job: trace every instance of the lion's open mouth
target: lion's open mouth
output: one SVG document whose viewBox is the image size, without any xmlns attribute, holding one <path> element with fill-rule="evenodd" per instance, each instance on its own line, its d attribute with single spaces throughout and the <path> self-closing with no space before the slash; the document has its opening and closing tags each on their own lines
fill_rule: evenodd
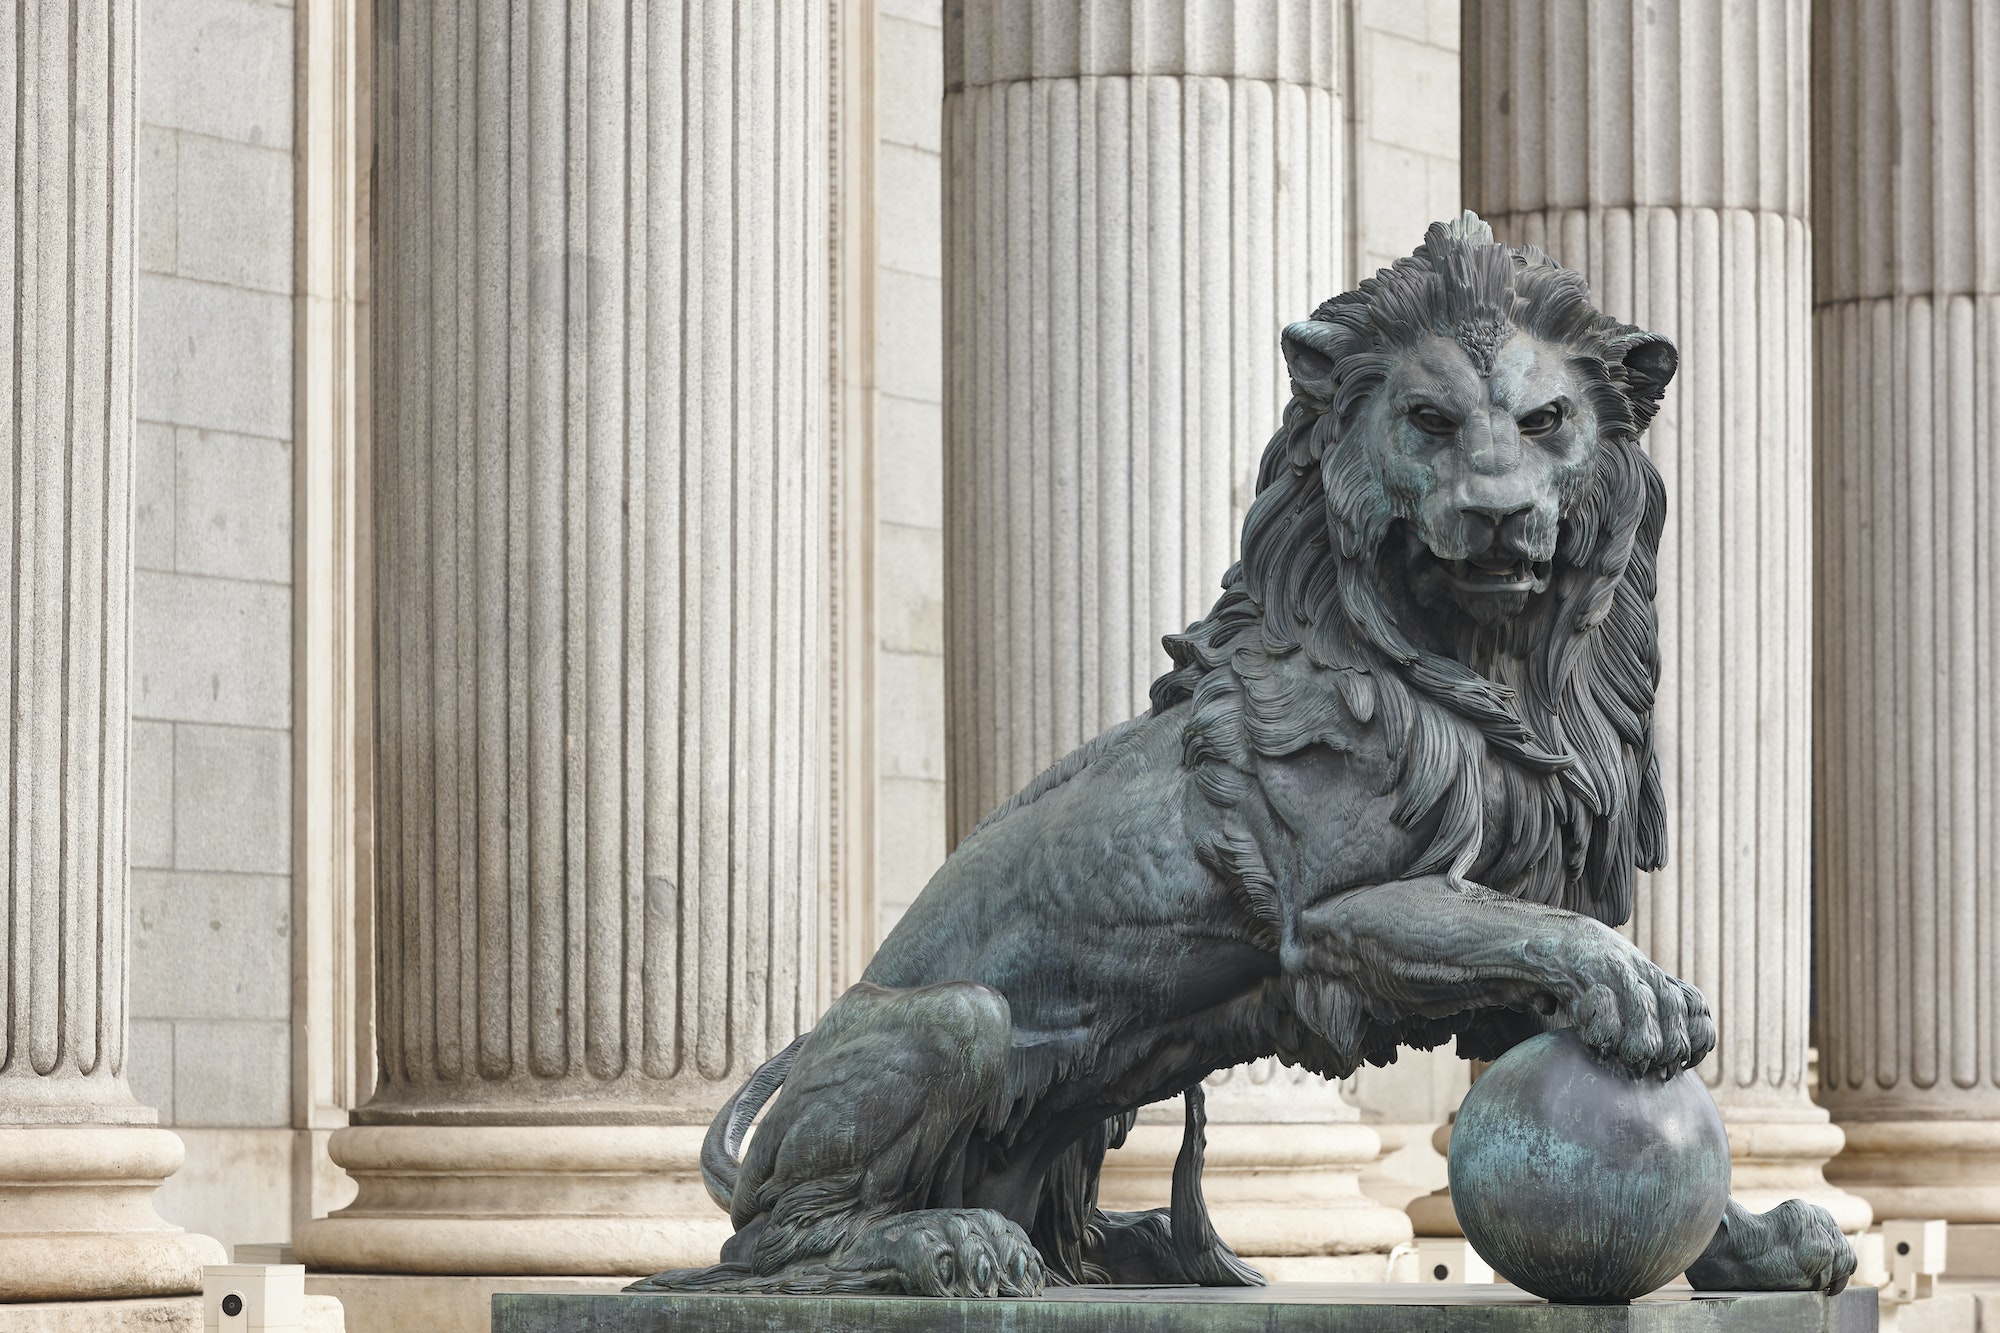
<svg viewBox="0 0 2000 1333">
<path fill-rule="evenodd" d="M 1546 588 L 1551 566 L 1550 562 L 1531 562 L 1523 558 L 1506 562 L 1475 558 L 1440 561 L 1450 581 L 1461 591 L 1480 594 L 1538 593 Z"/>
</svg>

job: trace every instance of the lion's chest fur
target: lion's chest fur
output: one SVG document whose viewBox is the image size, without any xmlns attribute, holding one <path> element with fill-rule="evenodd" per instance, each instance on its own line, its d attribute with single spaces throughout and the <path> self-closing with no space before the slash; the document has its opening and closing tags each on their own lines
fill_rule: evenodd
<svg viewBox="0 0 2000 1333">
<path fill-rule="evenodd" d="M 1514 892 L 1526 868 L 1547 869 L 1566 854 L 1551 782 L 1496 755 L 1476 726 L 1417 694 L 1392 670 L 1325 666 L 1301 650 L 1273 654 L 1253 640 L 1197 684 L 1189 701 L 1189 762 L 1198 775 L 1191 787 L 1189 827 L 1204 855 L 1232 887 L 1269 948 L 1281 950 L 1300 911 L 1345 890 L 1450 871 L 1473 879 L 1492 874 L 1491 887 Z"/>
<path fill-rule="evenodd" d="M 1324 740 L 1283 756 L 1259 756 L 1253 761 L 1259 795 L 1269 808 L 1272 822 L 1267 854 L 1287 896 L 1300 906 L 1333 892 L 1405 878 L 1430 840 L 1432 819 L 1408 828 L 1395 818 L 1400 798 L 1393 758 L 1387 754 L 1379 730 L 1356 725 L 1355 733 L 1339 746 Z"/>
</svg>

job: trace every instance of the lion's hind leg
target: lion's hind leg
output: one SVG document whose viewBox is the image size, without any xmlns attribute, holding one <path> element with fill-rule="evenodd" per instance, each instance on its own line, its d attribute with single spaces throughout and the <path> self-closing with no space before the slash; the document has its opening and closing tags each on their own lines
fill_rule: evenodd
<svg viewBox="0 0 2000 1333">
<path fill-rule="evenodd" d="M 1012 1029 L 1006 1000 L 986 987 L 963 982 L 895 991 L 863 982 L 844 993 L 800 1047 L 791 1071 L 746 1150 L 730 1207 L 737 1230 L 714 1267 L 666 1272 L 634 1285 L 633 1290 L 720 1290 L 988 1295 L 1038 1293 L 1042 1279 L 1040 1259 L 1022 1229 L 989 1210 L 937 1207 L 951 1200 L 969 1135 L 981 1112 L 1003 1090 Z"/>
</svg>

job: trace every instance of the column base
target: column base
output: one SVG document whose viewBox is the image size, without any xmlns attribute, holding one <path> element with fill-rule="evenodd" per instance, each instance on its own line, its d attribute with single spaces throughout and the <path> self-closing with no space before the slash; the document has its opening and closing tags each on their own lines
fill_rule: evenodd
<svg viewBox="0 0 2000 1333">
<path fill-rule="evenodd" d="M 355 1127 L 334 1132 L 329 1153 L 356 1181 L 359 1192 L 352 1206 L 302 1226 L 293 1246 L 299 1260 L 317 1273 L 479 1275 L 644 1275 L 667 1268 L 713 1264 L 732 1229 L 699 1180 L 700 1127 L 395 1127 Z M 1209 1126 L 1204 1186 L 1216 1230 L 1246 1259 L 1354 1257 L 1359 1263 L 1312 1269 L 1321 1280 L 1367 1280 L 1410 1235 L 1408 1219 L 1360 1191 L 1360 1172 L 1381 1154 L 1378 1136 L 1361 1124 Z M 1182 1134 L 1179 1127 L 1140 1125 L 1107 1161 L 1099 1201 L 1109 1209 L 1165 1205 Z"/>
<path fill-rule="evenodd" d="M 1851 1236 L 1867 1230 L 1875 1215 L 1867 1199 L 1830 1182 L 1825 1168 L 1847 1140 L 1842 1128 L 1823 1118 L 1803 1119 L 1795 1114 L 1769 1115 L 1722 1106 L 1732 1159 L 1731 1196 L 1752 1212 L 1763 1212 L 1788 1199 L 1798 1198 L 1828 1209 L 1843 1232 Z"/>
<path fill-rule="evenodd" d="M 227 1261 L 220 1244 L 207 1236 L 189 1233 L 162 1220 L 154 1209 L 152 1194 L 182 1164 L 183 1146 L 170 1130 L 134 1126 L 44 1125 L 0 1127 L 0 1302 L 88 1302 L 199 1293 L 202 1266 Z"/>
<path fill-rule="evenodd" d="M 700 1184 L 698 1156 L 703 1126 L 537 1127 L 371 1126 L 340 1129 L 331 1136 L 328 1152 L 359 1188 L 352 1205 L 300 1227 L 293 1246 L 308 1269 L 351 1273 L 491 1275 L 645 1275 L 665 1269 L 713 1264 L 733 1228 Z"/>
<path fill-rule="evenodd" d="M 1449 1186 L 1413 1199 L 1404 1209 L 1415 1236 L 1426 1238 L 1463 1238 L 1463 1232 L 1457 1220 Z"/>
<path fill-rule="evenodd" d="M 1415 1236 L 1427 1238 L 1463 1238 L 1463 1232 L 1456 1217 L 1450 1189 L 1447 1184 L 1429 1193 L 1413 1198 L 1405 1205 L 1405 1211 L 1411 1223 Z M 1434 1152 L 1448 1160 L 1452 1123 L 1448 1120 L 1433 1131 L 1431 1141 Z"/>
<path fill-rule="evenodd" d="M 1446 1166 L 1443 1156 L 1432 1147 L 1432 1140 L 1438 1126 L 1434 1123 L 1379 1123 L 1369 1123 L 1383 1142 L 1383 1157 L 1362 1172 L 1360 1183 L 1363 1191 L 1378 1202 L 1397 1211 L 1405 1211 L 1414 1200 L 1427 1196 L 1443 1185 Z"/>
<path fill-rule="evenodd" d="M 1381 1156 L 1381 1140 L 1370 1127 L 1356 1123 L 1310 1124 L 1208 1124 L 1203 1189 L 1216 1232 L 1239 1256 L 1288 1280 L 1383 1280 L 1387 1253 L 1412 1238 L 1408 1217 L 1368 1197 L 1360 1187 L 1361 1172 Z M 1099 1205 L 1114 1212 L 1163 1207 L 1170 1199 L 1172 1171 L 1184 1135 L 1180 1125 L 1139 1124 L 1132 1129 L 1123 1147 L 1107 1155 L 1099 1187 Z M 1354 1260 L 1296 1264 L 1292 1260 Z"/>
<path fill-rule="evenodd" d="M 2000 1225 L 2000 1120 L 1904 1120 L 1844 1122 L 1845 1147 L 1826 1169 L 1826 1177 L 1870 1202 L 1878 1219 L 1942 1217 L 1953 1224 L 1947 1259 L 1953 1276 L 1961 1275 L 1956 1261 L 1961 1224 Z M 1996 1252 L 1994 1266 L 1978 1275 L 2000 1275 L 2000 1252 Z"/>
</svg>

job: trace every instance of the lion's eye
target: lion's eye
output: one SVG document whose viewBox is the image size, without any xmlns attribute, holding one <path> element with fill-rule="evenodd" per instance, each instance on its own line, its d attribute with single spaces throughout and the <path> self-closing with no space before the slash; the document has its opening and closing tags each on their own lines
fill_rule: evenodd
<svg viewBox="0 0 2000 1333">
<path fill-rule="evenodd" d="M 1458 424 L 1439 410 L 1428 405 L 1419 404 L 1411 408 L 1408 413 L 1409 420 L 1420 430 L 1430 435 L 1449 436 L 1456 433 Z"/>
<path fill-rule="evenodd" d="M 1552 404 L 1536 410 L 1519 419 L 1518 428 L 1522 434 L 1530 436 L 1543 436 L 1553 431 L 1562 423 L 1563 415 L 1560 407 Z"/>
</svg>

